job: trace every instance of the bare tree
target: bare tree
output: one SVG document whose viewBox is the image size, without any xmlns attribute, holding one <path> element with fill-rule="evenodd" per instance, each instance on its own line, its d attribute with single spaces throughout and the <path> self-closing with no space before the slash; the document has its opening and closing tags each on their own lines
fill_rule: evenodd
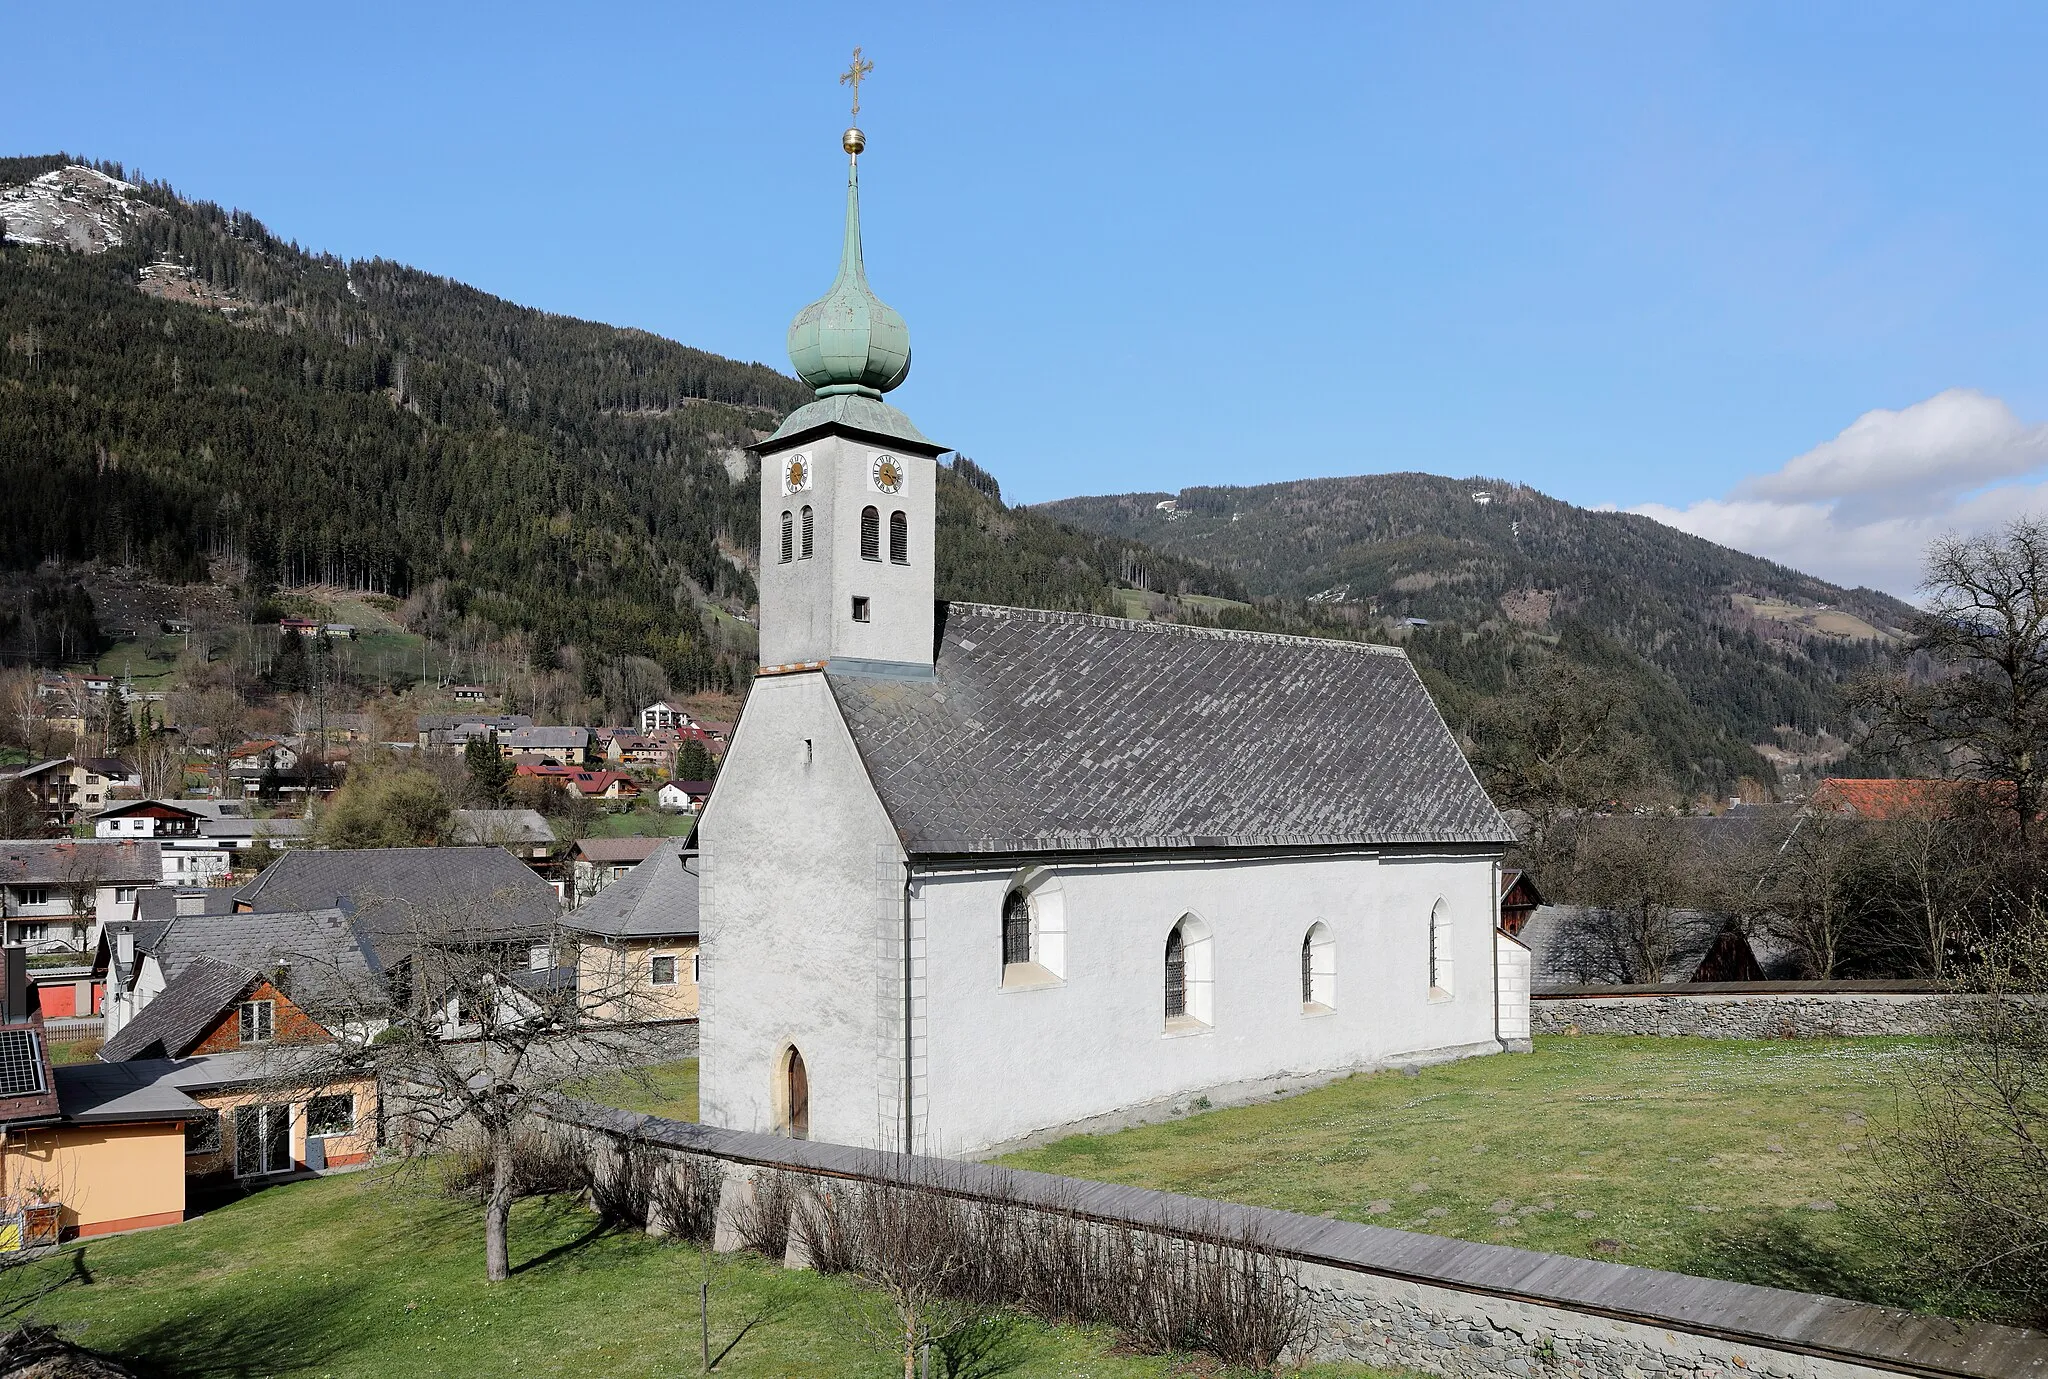
<svg viewBox="0 0 2048 1379">
<path fill-rule="evenodd" d="M 1851 943 L 1870 917 L 1873 900 L 1871 876 L 1876 856 L 1869 824 L 1844 810 L 1816 806 L 1805 814 L 1776 854 L 1763 860 L 1766 868 L 1757 890 L 1768 909 L 1764 925 L 1796 951 L 1810 975 L 1822 979 L 1835 978 Z"/>
<path fill-rule="evenodd" d="M 1949 1293 L 1971 1292 L 2035 1326 L 2048 1324 L 2048 916 L 2030 904 L 2000 925 L 1951 1007 L 1950 1039 L 1909 1074 L 1903 1116 L 1876 1135 L 1882 1208 L 1904 1237 L 1900 1259 L 1926 1282 Z"/>
<path fill-rule="evenodd" d="M 1475 722 L 1476 747 L 1472 761 L 1499 806 L 1523 812 L 1530 822 L 1522 846 L 1530 864 L 1540 871 L 1563 865 L 1557 823 L 1564 815 L 1611 804 L 1646 782 L 1651 774 L 1643 743 L 1627 722 L 1628 702 L 1616 686 L 1563 660 L 1548 659 L 1514 691 L 1491 703 Z"/>
<path fill-rule="evenodd" d="M 229 768 L 236 749 L 243 743 L 249 709 L 241 694 L 230 685 L 220 685 L 180 699 L 178 709 L 181 725 L 189 731 L 196 730 L 206 738 L 205 749 L 215 769 L 219 793 L 227 794 Z"/>
<path fill-rule="evenodd" d="M 86 933 L 96 922 L 98 894 L 108 875 L 105 850 L 110 844 L 81 843 L 70 845 L 62 863 L 59 886 L 66 896 L 73 919 L 72 926 L 76 946 L 83 948 Z"/>
<path fill-rule="evenodd" d="M 1922 587 L 1929 599 L 1911 646 L 1933 658 L 1948 673 L 1924 685 L 1900 676 L 1871 683 L 1861 692 L 1862 707 L 1873 716 L 1880 743 L 1902 752 L 1930 755 L 1952 773 L 2004 783 L 2007 793 L 2000 805 L 2009 810 L 2023 843 L 2031 834 L 2048 780 L 2048 758 L 2041 749 L 2048 738 L 2048 519 L 2030 516 L 2014 520 L 1996 535 L 1946 537 L 1930 546 Z"/>
<path fill-rule="evenodd" d="M 555 916 L 539 923 L 514 919 L 524 894 L 496 893 L 425 904 L 398 897 L 357 897 L 356 922 L 372 938 L 391 980 L 386 989 L 330 983 L 328 989 L 350 992 L 344 1006 L 315 1013 L 331 1029 L 349 1029 L 353 1035 L 303 1054 L 293 1074 L 314 1083 L 375 1077 L 398 1121 L 397 1147 L 416 1158 L 469 1142 L 489 1169 L 483 1200 L 486 1275 L 492 1282 L 509 1278 L 509 1221 L 522 1176 L 521 1161 L 547 1145 L 543 1111 L 590 1079 L 630 1072 L 646 1062 L 648 1038 L 638 1023 L 654 1007 L 646 970 L 618 968 L 581 981 L 574 962 L 578 939 Z"/>
<path fill-rule="evenodd" d="M 1579 820 L 1572 830 L 1571 865 L 1558 890 L 1581 905 L 1572 945 L 1589 965 L 1584 979 L 1642 983 L 1663 982 L 1676 957 L 1690 941 L 1688 910 L 1699 905 L 1707 890 L 1697 836 L 1678 819 L 1665 814 Z"/>
<path fill-rule="evenodd" d="M 140 781 L 142 794 L 145 799 L 174 799 L 183 794 L 186 768 L 185 749 L 179 734 L 157 729 L 142 736 L 132 750 L 131 757 Z"/>
</svg>

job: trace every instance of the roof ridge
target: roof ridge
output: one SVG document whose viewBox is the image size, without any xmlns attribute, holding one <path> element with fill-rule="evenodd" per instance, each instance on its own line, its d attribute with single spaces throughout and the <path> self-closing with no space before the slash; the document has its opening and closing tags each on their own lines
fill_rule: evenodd
<svg viewBox="0 0 2048 1379">
<path fill-rule="evenodd" d="M 1403 647 L 1332 637 L 1322 637 L 1123 618 L 1081 611 L 1032 609 L 952 599 L 951 607 L 1044 623 L 1073 622 L 1108 628 L 1124 628 L 1156 635 L 1175 635 L 1268 644 L 1348 647 L 1366 653 L 1409 659 Z"/>
</svg>

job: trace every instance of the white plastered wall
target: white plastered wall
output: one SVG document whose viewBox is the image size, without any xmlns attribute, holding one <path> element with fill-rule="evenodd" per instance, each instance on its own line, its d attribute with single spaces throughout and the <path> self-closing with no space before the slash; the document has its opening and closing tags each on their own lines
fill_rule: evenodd
<svg viewBox="0 0 2048 1379">
<path fill-rule="evenodd" d="M 902 855 L 822 674 L 807 672 L 756 681 L 700 827 L 701 1022 L 700 1117 L 706 1124 L 772 1134 L 783 1129 L 775 1101 L 778 1059 L 793 1043 L 805 1060 L 810 1086 L 810 1137 L 858 1146 L 880 1143 L 897 1104 L 896 1064 L 885 1056 L 899 1032 L 881 1024 L 900 988 L 900 932 Z"/>
<path fill-rule="evenodd" d="M 1017 870 L 942 871 L 919 876 L 926 956 L 922 1010 L 928 1042 L 926 1153 L 966 1154 L 1121 1110 L 1230 1085 L 1322 1075 L 1422 1058 L 1495 1051 L 1494 853 L 1379 854 L 1086 865 L 1048 862 L 1061 890 L 1065 938 L 1062 981 L 1003 990 L 1000 908 Z M 1163 956 L 1166 933 L 1188 912 L 1207 921 L 1213 946 L 1212 1022 L 1194 1033 L 1168 1032 L 1163 1016 Z M 1305 1013 L 1301 997 L 1301 940 L 1319 920 L 1335 942 L 1334 1008 Z M 1439 898 L 1447 905 L 1456 977 L 1449 997 L 1432 998 L 1429 979 L 1429 917 Z"/>
</svg>

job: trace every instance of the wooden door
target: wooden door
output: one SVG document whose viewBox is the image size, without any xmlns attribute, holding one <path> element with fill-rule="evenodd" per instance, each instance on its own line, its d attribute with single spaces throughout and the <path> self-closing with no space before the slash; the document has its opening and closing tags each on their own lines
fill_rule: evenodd
<svg viewBox="0 0 2048 1379">
<path fill-rule="evenodd" d="M 799 1051 L 792 1047 L 788 1052 L 785 1073 L 785 1084 L 787 1092 L 786 1121 L 790 1137 L 807 1140 L 809 1129 L 809 1092 L 806 1066 Z"/>
</svg>

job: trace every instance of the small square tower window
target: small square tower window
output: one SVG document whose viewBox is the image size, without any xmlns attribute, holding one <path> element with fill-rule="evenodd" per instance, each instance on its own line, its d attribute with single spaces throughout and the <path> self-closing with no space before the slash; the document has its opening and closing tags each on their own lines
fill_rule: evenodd
<svg viewBox="0 0 2048 1379">
<path fill-rule="evenodd" d="M 854 621 L 864 623 L 870 621 L 870 599 L 865 596 L 852 596 L 852 617 Z"/>
</svg>

